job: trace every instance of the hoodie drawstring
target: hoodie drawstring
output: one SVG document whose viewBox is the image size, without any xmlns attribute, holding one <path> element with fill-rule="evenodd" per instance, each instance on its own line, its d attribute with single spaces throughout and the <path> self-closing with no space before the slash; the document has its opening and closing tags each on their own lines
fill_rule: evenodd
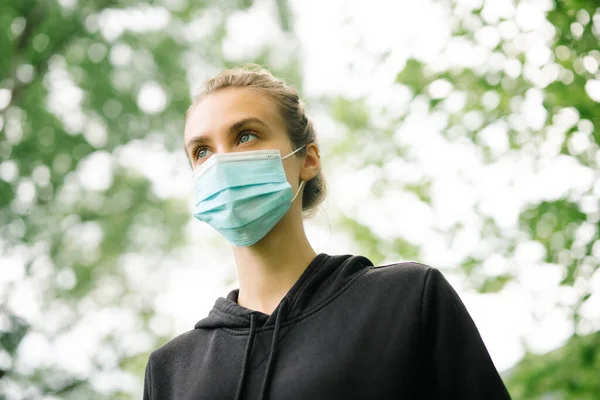
<svg viewBox="0 0 600 400">
<path fill-rule="evenodd" d="M 268 359 L 267 368 L 264 379 L 261 392 L 261 400 L 267 400 L 267 389 L 272 375 L 272 371 L 277 351 L 277 345 L 279 333 L 280 329 L 281 319 L 286 307 L 288 299 L 284 298 L 281 303 L 279 309 L 276 319 L 270 354 Z"/>
<path fill-rule="evenodd" d="M 254 314 L 251 314 L 250 331 L 249 337 L 246 349 L 242 370 L 238 384 L 235 399 L 240 400 L 242 395 L 243 390 L 244 382 L 248 368 L 252 346 L 254 339 L 256 328 L 256 318 Z"/>
<path fill-rule="evenodd" d="M 287 305 L 287 300 L 285 297 L 280 304 L 278 313 L 276 319 L 273 337 L 269 357 L 261 391 L 260 399 L 265 400 L 267 399 L 267 390 L 272 376 L 272 372 L 277 352 L 277 345 L 281 322 Z M 245 380 L 249 366 L 249 361 L 256 330 L 256 318 L 255 314 L 251 314 L 250 328 L 250 332 L 245 354 L 241 375 L 239 380 L 235 398 L 237 400 L 241 400 L 243 392 Z"/>
</svg>

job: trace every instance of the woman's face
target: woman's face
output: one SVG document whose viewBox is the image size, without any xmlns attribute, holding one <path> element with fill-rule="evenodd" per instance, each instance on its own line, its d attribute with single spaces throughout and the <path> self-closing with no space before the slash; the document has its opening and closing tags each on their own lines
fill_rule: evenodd
<svg viewBox="0 0 600 400">
<path fill-rule="evenodd" d="M 282 157 L 292 152 L 292 146 L 283 121 L 276 106 L 269 98 L 257 91 L 249 89 L 227 88 L 215 92 L 205 97 L 191 110 L 187 120 L 184 132 L 185 149 L 194 170 L 216 153 L 222 153 L 274 149 L 280 150 Z"/>
</svg>

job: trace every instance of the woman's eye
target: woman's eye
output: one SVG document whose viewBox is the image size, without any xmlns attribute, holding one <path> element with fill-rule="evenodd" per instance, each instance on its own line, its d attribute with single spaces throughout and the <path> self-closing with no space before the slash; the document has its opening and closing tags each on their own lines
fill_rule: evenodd
<svg viewBox="0 0 600 400">
<path fill-rule="evenodd" d="M 200 159 L 205 158 L 209 153 L 211 151 L 206 148 L 201 148 L 196 151 L 196 159 Z"/>
<path fill-rule="evenodd" d="M 258 137 L 257 135 L 250 133 L 245 133 L 241 135 L 239 139 L 239 143 L 246 143 L 251 141 Z"/>
</svg>

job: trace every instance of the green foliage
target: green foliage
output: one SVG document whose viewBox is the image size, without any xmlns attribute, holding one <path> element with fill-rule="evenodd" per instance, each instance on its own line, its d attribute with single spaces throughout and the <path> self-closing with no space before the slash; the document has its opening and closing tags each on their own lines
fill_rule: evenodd
<svg viewBox="0 0 600 400">
<path fill-rule="evenodd" d="M 21 281 L 0 288 L 0 349 L 10 357 L 8 370 L 0 370 L 0 398 L 9 393 L 12 398 L 38 398 L 46 395 L 64 399 L 137 398 L 139 391 L 131 393 L 118 388 L 99 390 L 92 378 L 108 373 L 127 373 L 139 379 L 142 375 L 149 351 L 167 340 L 150 328 L 154 314 L 152 289 L 140 290 L 146 276 L 130 277 L 128 259 L 134 256 L 144 260 L 144 274 L 152 278 L 166 258 L 188 245 L 185 228 L 190 218 L 187 200 L 161 196 L 147 176 L 129 167 L 121 153 L 133 146 L 151 145 L 182 157 L 183 116 L 190 103 L 191 72 L 200 71 L 207 75 L 222 67 L 241 62 L 224 57 L 221 45 L 227 33 L 226 23 L 230 15 L 252 7 L 253 0 L 210 1 L 152 1 L 145 3 L 128 0 L 81 0 L 74 2 L 28 0 L 4 2 L 0 8 L 0 89 L 10 94 L 10 101 L 0 112 L 0 167 L 17 172 L 0 181 L 0 260 L 8 254 L 19 254 L 26 264 Z M 134 331 L 151 339 L 143 351 L 133 351 L 123 344 L 123 338 L 111 331 L 102 338 L 97 354 L 91 355 L 91 369 L 77 376 L 62 367 L 60 357 L 49 363 L 17 368 L 29 334 L 50 344 L 83 325 L 88 314 L 106 309 L 132 310 Z M 44 319 L 22 316 L 12 300 L 26 282 L 34 286 Z M 212 15 L 213 27 L 202 36 L 188 38 L 183 32 L 204 15 Z M 164 104 L 148 108 L 141 105 L 140 96 L 149 85 L 164 93 Z M 273 71 L 301 87 L 300 72 L 295 58 Z M 86 169 L 99 159 L 110 160 L 101 167 L 108 185 L 99 184 Z M 144 13 L 167 14 L 165 27 L 143 26 Z M 288 3 L 279 2 L 279 21 L 284 32 L 291 28 Z M 269 64 L 274 51 L 266 47 L 261 54 L 243 61 Z M 155 160 L 144 161 L 149 167 Z"/>
<path fill-rule="evenodd" d="M 501 274 L 485 279 L 483 283 L 477 288 L 480 293 L 492 293 L 501 291 L 506 284 L 511 281 L 514 277 L 509 274 Z"/>
<path fill-rule="evenodd" d="M 379 244 L 381 239 L 376 236 L 369 227 L 356 221 L 355 219 L 343 216 L 340 222 L 343 229 L 350 231 L 353 235 L 353 239 L 360 248 L 360 252 L 370 259 L 374 264 L 378 264 L 384 260 L 386 255 L 379 250 Z"/>
<path fill-rule="evenodd" d="M 10 354 L 14 355 L 21 341 L 26 334 L 29 329 L 29 324 L 23 319 L 17 316 L 11 315 L 9 317 L 9 322 L 10 330 L 0 333 L 0 346 Z M 3 371 L 4 374 L 7 371 Z"/>
<path fill-rule="evenodd" d="M 415 260 L 419 253 L 419 249 L 414 245 L 403 238 L 397 237 L 389 239 L 383 238 L 377 235 L 366 225 L 361 223 L 350 217 L 343 215 L 340 219 L 339 223 L 342 229 L 352 233 L 354 241 L 362 254 L 368 258 L 376 265 L 388 260 L 407 259 L 411 259 Z"/>
<path fill-rule="evenodd" d="M 544 355 L 527 354 L 518 366 L 507 372 L 505 378 L 511 389 L 511 395 L 515 398 L 526 400 L 544 398 L 541 396 L 552 396 L 556 398 L 579 400 L 588 400 L 597 399 L 600 395 L 600 381 L 597 374 L 600 369 L 600 332 L 586 336 L 574 336 L 561 348 Z"/>
<path fill-rule="evenodd" d="M 425 90 L 425 86 L 429 83 L 427 79 L 423 70 L 424 66 L 422 63 L 417 60 L 413 59 L 409 59 L 406 64 L 403 70 L 397 75 L 396 80 L 397 83 L 406 85 L 413 90 L 414 93 L 421 93 Z"/>
<path fill-rule="evenodd" d="M 532 61 L 532 55 L 521 47 L 530 37 L 530 33 L 512 14 L 495 19 L 484 12 L 492 1 L 484 1 L 481 6 L 469 11 L 463 2 L 452 2 L 453 31 L 450 41 L 458 40 L 483 52 L 479 34 L 485 29 L 498 35 L 496 46 L 490 46 L 486 61 L 474 68 L 452 66 L 444 67 L 412 56 L 396 76 L 395 85 L 411 90 L 410 107 L 417 104 L 429 114 L 445 115 L 448 123 L 440 130 L 449 143 L 471 143 L 488 166 L 504 158 L 513 160 L 518 153 L 530 157 L 537 170 L 543 170 L 551 138 L 561 137 L 557 155 L 566 158 L 598 177 L 600 146 L 600 105 L 589 93 L 585 85 L 599 76 L 597 66 L 600 62 L 600 33 L 598 26 L 600 9 L 596 0 L 555 1 L 546 13 L 547 23 L 540 31 L 552 32 L 548 45 L 550 53 L 547 61 L 539 65 Z M 481 266 L 492 254 L 500 254 L 507 259 L 513 258 L 522 241 L 538 242 L 544 249 L 543 261 L 560 266 L 564 270 L 560 285 L 573 288 L 578 300 L 561 306 L 569 312 L 575 327 L 582 320 L 580 311 L 592 295 L 583 282 L 587 282 L 600 268 L 598 254 L 600 223 L 598 192 L 592 186 L 563 194 L 556 198 L 542 196 L 526 202 L 520 211 L 518 231 L 503 229 L 476 206 L 483 239 L 494 239 L 494 245 L 465 256 L 457 268 L 480 293 L 498 292 L 516 278 L 511 269 L 489 274 Z M 587 399 L 598 398 L 598 333 L 584 338 L 573 336 L 565 348 L 544 356 L 527 355 L 508 384 L 514 398 L 533 399 L 555 394 L 560 398 Z M 347 136 L 340 140 L 337 153 L 342 154 L 356 148 L 364 149 L 364 131 L 371 128 L 372 115 L 336 99 L 330 102 L 331 114 L 346 125 Z M 378 237 L 368 223 L 359 223 L 342 214 L 340 222 L 355 238 L 362 251 L 380 261 L 390 254 L 381 247 L 393 239 Z M 430 190 L 433 180 L 427 177 L 417 183 L 393 181 L 383 173 L 371 187 L 377 197 L 391 187 L 415 194 L 424 204 L 432 205 Z M 361 160 L 353 160 L 358 167 L 384 166 L 396 148 L 401 159 L 411 162 L 411 154 L 387 138 L 387 149 L 379 152 L 381 163 L 370 161 L 367 150 Z M 531 124 L 524 122 L 522 105 L 527 96 L 542 94 L 543 119 Z M 506 133 L 509 147 L 499 152 L 482 139 L 481 132 L 487 128 L 499 124 Z M 402 111 L 388 118 L 389 132 L 401 130 L 410 116 Z M 462 228 L 460 224 L 444 232 L 445 241 L 452 243 Z M 578 149 L 571 142 L 575 134 L 589 142 L 584 150 Z M 452 87 L 448 93 L 432 91 L 433 84 L 442 82 Z M 575 116 L 568 127 L 561 121 L 561 115 L 566 111 Z M 450 93 L 464 95 L 464 104 L 450 97 Z M 515 68 L 511 72 L 505 65 L 510 61 Z M 515 34 L 506 34 L 507 28 L 514 27 Z M 401 252 L 395 253 L 404 256 L 411 252 Z"/>
<path fill-rule="evenodd" d="M 353 130 L 361 130 L 369 128 L 369 122 L 370 116 L 367 108 L 363 101 L 351 100 L 343 98 L 336 98 L 331 103 L 331 113 L 333 118 L 339 121 L 342 121 Z"/>
<path fill-rule="evenodd" d="M 581 223 L 585 222 L 587 218 L 586 214 L 580 211 L 578 206 L 564 199 L 553 202 L 543 202 L 524 211 L 521 215 L 521 223 L 523 228 L 535 234 L 537 241 L 543 244 L 546 250 L 546 261 L 554 263 L 561 264 L 569 270 L 566 274 L 563 284 L 573 284 L 575 275 L 573 270 L 578 264 L 577 260 L 573 260 L 568 265 L 564 265 L 564 260 L 559 260 L 559 253 L 565 249 L 570 250 L 574 243 L 574 231 Z"/>
</svg>

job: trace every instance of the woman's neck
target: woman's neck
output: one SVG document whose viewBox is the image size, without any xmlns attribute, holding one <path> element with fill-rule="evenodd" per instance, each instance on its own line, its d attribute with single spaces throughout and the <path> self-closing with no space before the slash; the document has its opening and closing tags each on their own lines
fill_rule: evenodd
<svg viewBox="0 0 600 400">
<path fill-rule="evenodd" d="M 310 244 L 304 230 L 301 213 L 288 212 L 266 236 L 253 246 L 245 247 L 234 247 L 234 257 L 237 264 L 240 288 L 238 299 L 238 304 L 249 309 L 271 314 L 283 298 L 315 257 L 316 253 Z"/>
</svg>

